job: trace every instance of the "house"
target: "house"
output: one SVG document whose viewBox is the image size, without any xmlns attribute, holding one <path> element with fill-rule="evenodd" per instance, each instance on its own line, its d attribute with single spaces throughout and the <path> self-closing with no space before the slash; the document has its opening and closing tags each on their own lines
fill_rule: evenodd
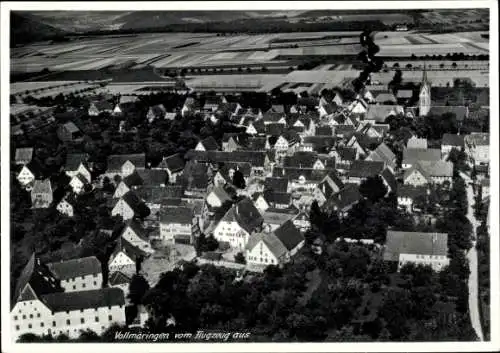
<svg viewBox="0 0 500 353">
<path fill-rule="evenodd" d="M 57 130 L 57 135 L 60 140 L 64 142 L 77 142 L 82 140 L 83 139 L 83 135 L 82 131 L 71 121 L 66 123 L 59 126 Z"/>
<path fill-rule="evenodd" d="M 164 241 L 173 243 L 192 244 L 194 243 L 193 234 L 193 229 L 195 225 L 195 220 L 192 207 L 178 207 L 174 208 L 160 208 L 160 238 Z"/>
<path fill-rule="evenodd" d="M 337 138 L 342 138 L 352 135 L 355 131 L 355 127 L 356 126 L 343 124 L 344 125 L 337 125 L 333 127 L 334 131 L 334 136 L 339 137 Z"/>
<path fill-rule="evenodd" d="M 241 172 L 243 176 L 246 184 L 247 183 L 252 174 L 252 165 L 249 163 L 242 163 L 226 162 L 223 166 L 218 169 L 214 178 L 214 186 L 223 186 L 227 184 L 233 184 L 233 178 L 235 171 Z"/>
<path fill-rule="evenodd" d="M 251 235 L 245 249 L 246 260 L 249 265 L 281 265 L 289 261 L 303 246 L 305 241 L 304 237 L 290 219 L 278 228 L 271 232 L 257 233 Z"/>
<path fill-rule="evenodd" d="M 274 145 L 275 150 L 278 155 L 284 155 L 290 152 L 290 153 L 296 150 L 300 144 L 300 138 L 297 133 L 297 132 L 292 130 L 288 130 L 281 134 L 276 141 Z"/>
<path fill-rule="evenodd" d="M 164 158 L 156 168 L 166 170 L 168 174 L 168 179 L 170 183 L 175 183 L 178 177 L 182 175 L 185 166 L 185 162 L 180 154 L 177 153 Z"/>
<path fill-rule="evenodd" d="M 27 147 L 25 148 L 17 148 L 15 154 L 15 164 L 18 165 L 25 165 L 32 161 L 33 155 L 33 151 L 35 150 L 31 147 Z"/>
<path fill-rule="evenodd" d="M 262 216 L 271 206 L 265 198 L 263 193 L 258 192 L 253 194 L 252 197 L 255 206 L 259 211 Z"/>
<path fill-rule="evenodd" d="M 226 213 L 216 226 L 213 232 L 214 237 L 220 242 L 228 243 L 230 247 L 243 250 L 247 243 L 251 233 L 259 230 L 263 221 L 261 214 L 252 201 L 248 198 L 244 198 L 244 199 L 233 205 Z"/>
<path fill-rule="evenodd" d="M 381 104 L 379 105 L 369 105 L 366 114 L 366 120 L 370 120 L 374 121 L 378 123 L 385 123 L 388 117 L 392 116 L 396 117 L 396 116 L 404 114 L 404 108 L 400 106 L 396 105 L 389 105 Z"/>
<path fill-rule="evenodd" d="M 122 290 L 117 288 L 103 288 L 91 290 L 65 292 L 58 278 L 33 254 L 21 273 L 15 287 L 13 304 L 10 311 L 11 327 L 11 332 L 13 339 L 18 339 L 21 335 L 29 333 L 40 335 L 50 335 L 55 336 L 65 333 L 71 338 L 77 338 L 82 331 L 91 330 L 100 334 L 113 323 L 125 324 L 124 304 L 125 300 Z"/>
<path fill-rule="evenodd" d="M 368 156 L 369 150 L 380 143 L 380 139 L 376 138 L 372 138 L 362 133 L 357 132 L 347 141 L 346 146 L 347 147 L 355 148 L 357 152 L 356 152 L 358 156 L 364 156 L 362 157 Z"/>
<path fill-rule="evenodd" d="M 393 104 L 397 104 L 397 100 L 393 93 L 391 92 L 382 92 L 377 94 L 374 100 L 375 103 L 380 104 L 390 105 Z"/>
<path fill-rule="evenodd" d="M 194 98 L 190 97 L 187 97 L 185 101 L 183 106 L 181 110 L 181 116 L 184 117 L 193 112 L 197 109 L 197 105 L 198 105 Z"/>
<path fill-rule="evenodd" d="M 217 111 L 218 108 L 221 103 L 223 103 L 222 98 L 223 97 L 217 96 L 209 96 L 205 98 L 205 101 L 202 109 L 205 111 L 209 112 L 213 112 Z"/>
<path fill-rule="evenodd" d="M 111 212 L 111 216 L 121 216 L 124 220 L 128 220 L 137 217 L 141 218 L 145 216 L 150 212 L 146 205 L 141 201 L 133 191 L 129 191 L 122 196 L 117 202 L 113 208 Z"/>
<path fill-rule="evenodd" d="M 283 167 L 288 168 L 313 168 L 316 160 L 318 160 L 318 154 L 315 152 L 296 151 L 293 155 L 283 157 Z"/>
<path fill-rule="evenodd" d="M 268 208 L 266 211 L 262 213 L 263 220 L 263 224 L 262 229 L 268 232 L 272 232 L 281 226 L 286 222 L 290 220 L 294 220 L 299 214 L 299 210 L 295 207 L 291 207 L 286 209 L 282 209 Z"/>
<path fill-rule="evenodd" d="M 477 167 L 480 166 L 489 166 L 490 159 L 489 154 L 489 146 L 490 140 L 489 133 L 472 133 L 464 137 L 465 151 L 468 156 L 471 163 Z"/>
<path fill-rule="evenodd" d="M 20 184 L 28 189 L 30 189 L 33 182 L 42 175 L 43 171 L 42 165 L 35 159 L 23 166 L 17 176 L 17 179 Z"/>
<path fill-rule="evenodd" d="M 441 149 L 435 149 L 405 148 L 403 151 L 402 168 L 406 170 L 412 167 L 416 163 L 422 161 L 429 161 L 436 162 L 441 160 Z"/>
<path fill-rule="evenodd" d="M 398 90 L 396 94 L 397 102 L 397 104 L 403 104 L 403 105 L 407 103 L 412 99 L 413 95 L 413 91 L 411 90 Z"/>
<path fill-rule="evenodd" d="M 385 166 L 385 163 L 380 161 L 357 160 L 352 163 L 351 167 L 348 172 L 347 178 L 350 183 L 354 183 L 359 184 L 367 178 L 376 176 L 381 174 Z"/>
<path fill-rule="evenodd" d="M 464 149 L 465 148 L 464 135 L 461 135 L 445 133 L 442 137 L 441 146 L 441 151 L 443 158 L 443 159 L 447 159 L 447 157 L 453 148 L 454 148 L 460 151 Z"/>
<path fill-rule="evenodd" d="M 206 138 L 198 142 L 198 143 L 195 148 L 196 151 L 214 151 L 219 150 L 219 147 L 214 137 L 210 136 Z"/>
<path fill-rule="evenodd" d="M 320 103 L 317 109 L 320 119 L 327 118 L 325 117 L 330 117 L 338 110 L 336 105 L 332 103 L 322 103 L 320 100 Z"/>
<path fill-rule="evenodd" d="M 358 151 L 356 148 L 346 147 L 340 147 L 340 146 L 330 151 L 329 155 L 335 158 L 336 164 L 336 169 L 346 169 L 350 168 L 351 164 L 357 159 L 358 155 Z"/>
<path fill-rule="evenodd" d="M 207 195 L 206 200 L 206 202 L 210 207 L 215 208 L 220 207 L 227 202 L 231 202 L 232 198 L 231 195 L 222 187 L 218 186 L 213 188 L 211 192 Z"/>
<path fill-rule="evenodd" d="M 303 209 L 299 211 L 299 212 L 292 220 L 293 224 L 303 233 L 304 233 L 309 229 L 310 229 L 311 225 L 308 212 L 304 209 Z"/>
<path fill-rule="evenodd" d="M 453 175 L 453 163 L 444 161 L 419 161 L 410 168 L 405 171 L 403 179 L 404 185 L 421 186 L 431 183 L 442 184 L 447 181 L 451 186 Z"/>
<path fill-rule="evenodd" d="M 128 187 L 132 187 L 133 190 L 140 186 L 152 187 L 156 187 L 158 188 L 167 186 L 168 180 L 168 175 L 167 171 L 159 169 L 136 169 L 133 173 L 127 176 L 122 180 Z"/>
<path fill-rule="evenodd" d="M 168 185 L 167 187 L 161 188 L 146 186 L 141 186 L 134 190 L 134 191 L 138 196 L 146 205 L 150 210 L 150 215 L 156 215 L 159 211 L 162 205 L 165 205 L 173 202 L 177 202 L 177 204 L 181 204 L 185 189 L 180 185 Z"/>
<path fill-rule="evenodd" d="M 390 125 L 388 124 L 377 124 L 368 120 L 364 120 L 359 123 L 359 124 L 357 128 L 357 131 L 362 134 L 367 136 L 370 138 L 382 138 L 388 133 L 390 129 Z"/>
<path fill-rule="evenodd" d="M 397 196 L 398 206 L 402 208 L 406 208 L 409 212 L 413 211 L 413 205 L 416 199 L 423 198 L 428 194 L 429 190 L 426 186 L 416 186 L 405 184 L 407 185 L 398 185 L 397 192 Z"/>
<path fill-rule="evenodd" d="M 146 253 L 153 253 L 154 251 L 151 246 L 145 229 L 144 229 L 140 223 L 134 220 L 130 220 L 126 222 L 126 223 L 120 235 L 126 242 L 139 249 Z"/>
<path fill-rule="evenodd" d="M 151 254 L 139 248 L 134 246 L 125 239 L 120 236 L 117 241 L 117 245 L 110 256 L 108 263 L 109 272 L 110 274 L 114 272 L 119 271 L 123 273 L 128 276 L 132 276 L 137 273 L 138 267 L 138 262 L 148 257 Z"/>
<path fill-rule="evenodd" d="M 80 194 L 84 192 L 86 187 L 90 185 L 89 181 L 82 174 L 78 174 L 74 176 L 71 179 L 69 184 L 75 194 Z"/>
<path fill-rule="evenodd" d="M 64 198 L 57 204 L 56 208 L 58 212 L 65 215 L 69 217 L 73 217 L 74 215 L 74 209 L 73 207 L 66 198 Z"/>
<path fill-rule="evenodd" d="M 166 110 L 163 104 L 157 104 L 159 105 L 150 106 L 146 115 L 146 118 L 149 123 L 152 123 L 154 120 L 159 119 L 164 119 L 166 112 Z"/>
<path fill-rule="evenodd" d="M 408 263 L 427 265 L 431 266 L 435 271 L 439 271 L 449 265 L 448 248 L 448 234 L 444 233 L 428 233 L 418 232 L 394 231 L 388 230 L 384 247 L 383 258 L 386 262 L 397 264 L 398 271 L 403 266 Z"/>
<path fill-rule="evenodd" d="M 33 183 L 33 187 L 31 191 L 31 195 L 32 205 L 33 208 L 48 208 L 53 200 L 53 193 L 50 179 L 43 180 L 35 180 Z"/>
<path fill-rule="evenodd" d="M 339 192 L 344 186 L 343 182 L 339 178 L 333 171 L 324 177 L 324 178 L 316 187 L 313 192 L 313 197 L 318 203 L 320 207 L 335 193 Z"/>
<path fill-rule="evenodd" d="M 115 176 L 119 176 L 122 178 L 132 174 L 136 169 L 145 169 L 146 162 L 146 158 L 144 153 L 139 154 L 134 154 L 112 155 L 108 156 L 107 163 L 107 169 L 103 177 L 107 176 L 112 182 L 115 181 Z"/>
<path fill-rule="evenodd" d="M 131 190 L 131 186 L 130 188 L 123 180 L 121 181 L 120 181 L 115 189 L 113 196 L 114 199 L 118 199 L 122 197 L 124 195 Z"/>
<path fill-rule="evenodd" d="M 267 177 L 264 182 L 264 190 L 270 190 L 274 192 L 278 192 L 283 193 L 289 192 L 289 181 L 287 178 Z"/>
<path fill-rule="evenodd" d="M 357 99 L 350 104 L 347 109 L 353 114 L 366 114 L 369 108 L 369 106 L 364 99 Z"/>
<path fill-rule="evenodd" d="M 396 155 L 392 151 L 385 143 L 381 143 L 375 150 L 371 151 L 369 155 L 367 156 L 365 160 L 372 161 L 380 161 L 382 162 L 393 171 L 397 168 L 396 159 Z"/>
<path fill-rule="evenodd" d="M 139 99 L 135 96 L 120 96 L 118 103 L 115 106 L 113 110 L 112 114 L 116 116 L 120 115 L 134 109 L 135 106 L 138 100 Z"/>
<path fill-rule="evenodd" d="M 408 149 L 419 149 L 419 150 L 428 148 L 428 143 L 426 138 L 419 138 L 415 136 L 413 136 L 409 139 L 408 139 L 406 147 Z"/>
<path fill-rule="evenodd" d="M 358 203 L 363 199 L 362 195 L 359 193 L 359 189 L 357 185 L 349 184 L 334 194 L 325 202 L 323 207 L 330 212 L 335 212 L 341 218 L 346 217 L 351 208 Z"/>
<path fill-rule="evenodd" d="M 271 163 L 268 153 L 265 151 L 250 151 L 246 150 L 242 151 L 227 152 L 217 151 L 205 151 L 207 152 L 191 150 L 186 153 L 185 158 L 191 161 L 196 161 L 199 166 L 202 163 L 208 164 L 219 163 L 233 163 L 237 164 L 246 163 L 250 163 L 251 167 L 252 175 L 258 177 L 263 176 L 266 171 L 270 171 Z M 184 174 L 187 174 L 185 166 Z M 202 172 L 206 174 L 206 171 Z"/>
<path fill-rule="evenodd" d="M 119 288 L 123 291 L 125 299 L 126 298 L 127 298 L 129 293 L 129 289 L 131 280 L 131 277 L 127 275 L 120 271 L 114 271 L 109 274 L 108 282 L 108 286 L 112 288 Z"/>
<path fill-rule="evenodd" d="M 298 193 L 307 192 L 313 192 L 316 187 L 323 179 L 327 174 L 334 171 L 331 169 L 325 169 L 303 168 L 291 168 L 275 167 L 273 170 L 273 177 L 287 178 L 289 181 L 289 188 L 290 192 L 300 192 Z"/>
<path fill-rule="evenodd" d="M 113 105 L 109 102 L 105 100 L 101 100 L 101 101 L 92 102 L 89 107 L 88 110 L 88 115 L 92 117 L 93 116 L 97 116 L 102 113 L 113 113 L 114 109 Z"/>
<path fill-rule="evenodd" d="M 64 167 L 63 167 L 66 175 L 71 178 L 75 177 L 77 175 L 81 175 L 89 184 L 91 181 L 91 173 L 90 168 L 88 163 L 89 155 L 86 153 L 68 153 L 66 159 Z"/>
<path fill-rule="evenodd" d="M 261 194 L 269 208 L 270 207 L 271 207 L 279 209 L 285 209 L 289 207 L 292 203 L 292 197 L 291 193 L 273 192 L 275 191 L 268 190 Z"/>
<path fill-rule="evenodd" d="M 47 263 L 47 266 L 57 279 L 60 280 L 60 284 L 63 288 L 65 292 L 82 291 L 100 289 L 103 283 L 101 263 L 94 255 L 89 257 L 79 258 L 75 259 L 50 263 Z"/>
</svg>

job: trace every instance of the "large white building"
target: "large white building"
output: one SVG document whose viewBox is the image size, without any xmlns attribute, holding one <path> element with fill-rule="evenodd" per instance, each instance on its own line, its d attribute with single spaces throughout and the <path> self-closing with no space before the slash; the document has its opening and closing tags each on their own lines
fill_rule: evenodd
<svg viewBox="0 0 500 353">
<path fill-rule="evenodd" d="M 11 336 L 16 340 L 23 334 L 30 333 L 41 335 L 54 335 L 65 334 L 72 338 L 77 338 L 81 332 L 89 329 L 100 334 L 113 323 L 125 324 L 125 303 L 123 291 L 119 288 L 104 288 L 84 290 L 65 291 L 59 278 L 33 254 L 19 277 L 15 290 L 12 308 L 10 313 L 11 323 Z M 77 271 L 73 274 L 65 273 L 65 278 L 75 278 L 79 273 L 76 267 L 72 267 Z M 64 286 L 68 286 L 67 280 Z"/>
<path fill-rule="evenodd" d="M 415 264 L 430 265 L 434 271 L 440 271 L 445 267 L 449 265 L 448 248 L 448 234 L 444 233 L 428 233 L 418 232 L 396 231 L 388 231 L 387 234 L 383 257 L 385 261 L 390 262 L 397 263 L 398 270 L 407 263 L 413 263 Z"/>
</svg>

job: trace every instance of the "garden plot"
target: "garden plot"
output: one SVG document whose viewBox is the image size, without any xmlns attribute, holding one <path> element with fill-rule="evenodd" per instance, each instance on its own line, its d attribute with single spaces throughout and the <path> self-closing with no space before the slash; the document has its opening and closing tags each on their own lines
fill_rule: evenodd
<svg viewBox="0 0 500 353">
<path fill-rule="evenodd" d="M 413 54 L 417 56 L 432 55 L 443 55 L 462 52 L 466 54 L 484 54 L 483 50 L 466 46 L 459 43 L 453 44 L 432 44 L 410 45 L 404 45 L 380 46 L 380 51 L 379 55 L 386 56 L 403 56 L 405 57 Z"/>
</svg>

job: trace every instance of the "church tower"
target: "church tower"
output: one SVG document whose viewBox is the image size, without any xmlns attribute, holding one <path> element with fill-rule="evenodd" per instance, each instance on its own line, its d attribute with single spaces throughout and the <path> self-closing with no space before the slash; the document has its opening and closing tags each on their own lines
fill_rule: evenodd
<svg viewBox="0 0 500 353">
<path fill-rule="evenodd" d="M 431 85 L 429 81 L 428 81 L 426 69 L 424 64 L 424 68 L 422 81 L 420 89 L 419 98 L 419 116 L 424 116 L 428 114 L 430 110 L 431 106 Z"/>
</svg>

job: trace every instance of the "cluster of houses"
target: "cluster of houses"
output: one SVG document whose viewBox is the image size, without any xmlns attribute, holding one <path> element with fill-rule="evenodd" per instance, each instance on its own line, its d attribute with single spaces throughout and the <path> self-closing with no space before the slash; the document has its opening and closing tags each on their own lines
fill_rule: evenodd
<svg viewBox="0 0 500 353">
<path fill-rule="evenodd" d="M 471 164 L 488 170 L 489 156 L 489 135 L 482 133 L 463 135 L 444 134 L 440 148 L 429 148 L 427 140 L 413 135 L 407 142 L 400 163 L 389 145 L 390 127 L 385 120 L 391 116 L 415 117 L 429 114 L 435 109 L 456 111 L 456 107 L 431 107 L 430 86 L 424 71 L 418 107 L 407 107 L 398 104 L 411 96 L 409 92 L 376 92 L 368 87 L 353 101 L 344 100 L 340 92 L 318 98 L 312 110 L 310 102 L 289 107 L 274 105 L 267 111 L 242 107 L 239 103 L 228 102 L 222 97 L 207 99 L 204 105 L 189 97 L 180 112 L 167 112 L 162 105 L 150 107 L 145 118 L 149 121 L 187 116 L 192 112 L 203 113 L 207 120 L 215 124 L 223 113 L 229 116 L 232 123 L 242 128 L 242 133 L 225 133 L 221 142 L 211 137 L 200 140 L 194 148 L 183 155 L 175 154 L 167 156 L 156 166 L 147 165 L 145 154 L 109 155 L 106 172 L 93 181 L 87 154 L 69 154 L 63 169 L 69 177 L 72 193 L 78 195 L 103 184 L 105 179 L 116 187 L 109 201 L 112 216 L 121 216 L 126 224 L 108 264 L 110 285 L 126 290 L 131 276 L 138 271 L 137 262 L 154 254 L 153 240 L 169 244 L 194 245 L 199 234 L 213 235 L 222 247 L 243 253 L 249 267 L 261 269 L 268 265 L 280 265 L 290 260 L 304 245 L 304 232 L 309 229 L 309 209 L 314 199 L 324 209 L 343 217 L 347 216 L 352 207 L 363 199 L 358 186 L 370 177 L 380 177 L 387 188 L 387 193 L 396 193 L 399 207 L 413 211 L 414 199 L 428 194 L 428 186 L 434 184 L 450 187 L 453 180 L 453 164 L 446 159 L 453 148 L 463 150 Z M 383 259 L 401 266 L 408 262 L 429 264 L 438 271 L 448 264 L 447 249 L 447 234 L 399 232 L 388 231 Z M 76 328 L 101 328 L 102 317 L 89 311 L 90 307 L 53 308 L 54 299 L 46 301 L 47 296 L 66 296 L 81 292 L 81 285 L 73 282 L 64 286 L 76 286 L 80 291 L 56 290 L 56 286 L 62 286 L 56 273 L 47 277 L 41 292 L 30 287 L 31 305 L 48 318 L 29 324 L 25 320 L 16 327 L 18 333 L 36 327 L 36 332 L 58 332 L 59 320 L 54 327 L 49 322 L 61 309 Z M 56 207 L 59 212 L 72 218 L 74 210 L 68 198 L 53 200 L 51 180 L 41 180 L 33 148 L 21 148 L 16 151 L 15 162 L 21 167 L 16 180 L 30 192 L 34 208 Z M 103 291 L 115 291 L 107 288 L 94 290 L 102 302 L 92 303 L 92 310 L 107 310 L 111 321 L 122 319 L 123 291 L 112 298 Z M 134 104 L 134 99 L 122 97 L 116 106 L 93 103 L 89 109 L 89 115 L 107 111 L 117 116 Z M 69 121 L 60 127 L 59 139 L 69 142 L 78 136 Z M 11 315 L 22 315 L 18 310 L 26 300 L 20 300 Z M 39 266 L 33 258 L 26 268 Z M 24 272 L 20 283 L 26 282 Z"/>
</svg>

